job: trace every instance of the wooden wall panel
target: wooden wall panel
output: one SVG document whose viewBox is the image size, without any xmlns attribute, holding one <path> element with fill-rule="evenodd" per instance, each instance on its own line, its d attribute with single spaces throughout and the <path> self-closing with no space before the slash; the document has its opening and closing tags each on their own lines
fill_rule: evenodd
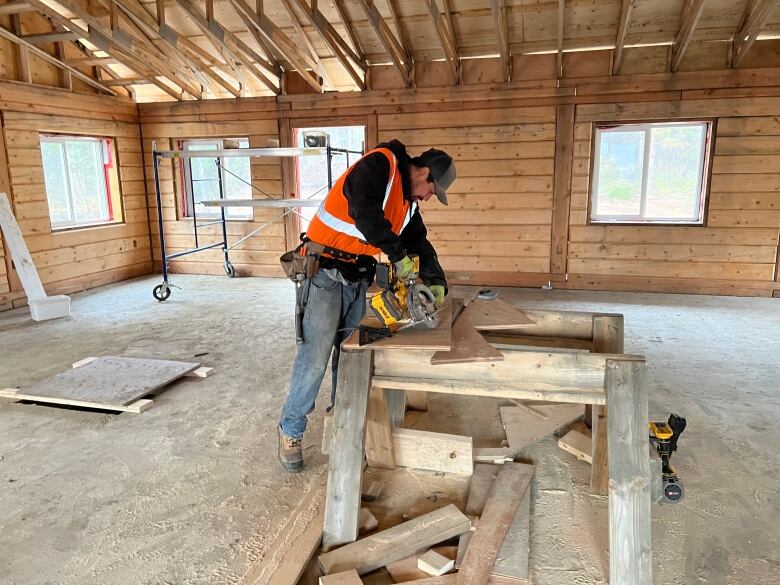
<svg viewBox="0 0 780 585">
<path fill-rule="evenodd" d="M 574 287 L 610 288 L 634 290 L 668 290 L 684 292 L 715 292 L 771 295 L 777 271 L 778 238 L 780 234 L 780 126 L 777 115 L 763 116 L 768 112 L 780 113 L 780 105 L 775 98 L 755 98 L 725 104 L 726 100 L 711 100 L 711 110 L 701 101 L 654 104 L 649 103 L 603 104 L 596 106 L 578 106 L 575 128 L 575 163 L 573 168 L 569 260 L 570 284 Z M 695 114 L 703 116 L 731 113 L 744 110 L 745 116 L 730 116 L 719 118 L 715 137 L 712 176 L 705 227 L 592 225 L 587 224 L 590 182 L 592 121 L 642 120 L 643 116 L 662 117 L 677 112 L 672 118 Z"/>
<path fill-rule="evenodd" d="M 14 212 L 45 288 L 49 294 L 69 293 L 151 272 L 151 256 L 141 154 L 140 132 L 135 105 L 128 100 L 90 96 L 78 96 L 62 90 L 25 87 L 11 83 L 0 83 L 0 105 L 2 109 L 4 148 L 3 159 L 7 162 Z M 111 137 L 115 139 L 124 222 L 105 226 L 52 232 L 46 195 L 39 141 L 40 133 L 49 132 Z M 0 305 L 11 303 L 15 305 L 27 303 L 21 285 L 14 271 L 8 271 L 7 286 L 0 285 Z"/>
<path fill-rule="evenodd" d="M 156 141 L 158 150 L 176 148 L 179 140 L 198 138 L 248 138 L 251 148 L 267 147 L 270 140 L 280 140 L 277 106 L 273 98 L 248 98 L 241 100 L 214 100 L 210 102 L 145 104 L 140 107 L 140 119 L 144 142 L 144 161 L 146 169 L 149 211 L 152 224 L 151 235 L 155 269 L 161 271 L 161 254 L 151 151 L 152 141 Z M 283 276 L 278 259 L 286 248 L 284 224 L 279 218 L 284 210 L 255 208 L 252 221 L 228 221 L 228 238 L 231 243 L 270 221 L 274 223 L 230 252 L 230 258 L 240 276 Z M 160 164 L 161 189 L 167 253 L 172 254 L 195 247 L 192 220 L 181 216 L 181 168 L 178 161 L 163 159 Z M 252 183 L 274 198 L 281 198 L 284 193 L 282 177 L 282 158 L 251 158 Z M 224 274 L 222 251 L 216 249 L 181 257 L 168 263 L 172 273 Z M 221 227 L 216 225 L 199 229 L 199 245 L 207 245 L 221 240 Z M 253 196 L 260 199 L 265 197 L 256 191 Z"/>
</svg>

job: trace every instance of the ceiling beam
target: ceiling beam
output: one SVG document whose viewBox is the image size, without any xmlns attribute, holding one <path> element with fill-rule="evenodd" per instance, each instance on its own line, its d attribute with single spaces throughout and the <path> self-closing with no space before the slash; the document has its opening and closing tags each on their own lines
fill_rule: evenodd
<svg viewBox="0 0 780 585">
<path fill-rule="evenodd" d="M 622 0 L 620 19 L 615 44 L 615 48 L 613 56 L 612 75 L 618 75 L 622 63 L 624 46 L 627 35 L 628 27 L 631 18 L 631 14 L 635 7 L 637 0 Z"/>
<path fill-rule="evenodd" d="M 361 48 L 348 14 L 344 5 L 343 0 L 332 0 L 338 12 L 339 16 L 349 38 L 356 55 L 357 55 L 362 63 L 366 62 L 365 56 Z"/>
<path fill-rule="evenodd" d="M 437 0 L 428 0 L 429 10 L 444 54 L 445 60 L 449 66 L 452 77 L 453 85 L 459 84 L 461 75 L 461 66 L 453 31 L 450 29 L 446 19 L 442 14 Z"/>
<path fill-rule="evenodd" d="M 75 33 L 68 31 L 58 32 L 34 35 L 23 35 L 20 37 L 30 44 L 53 43 L 65 41 L 77 40 L 79 37 Z"/>
<path fill-rule="evenodd" d="M 732 42 L 732 67 L 738 67 L 756 40 L 762 28 L 776 4 L 776 0 L 753 0 L 747 7 L 740 27 Z"/>
<path fill-rule="evenodd" d="M 213 91 L 218 91 L 218 87 L 223 88 L 236 97 L 240 96 L 240 87 L 237 89 L 212 70 L 209 63 L 193 50 L 194 44 L 184 37 L 180 37 L 176 31 L 166 25 L 164 0 L 157 0 L 156 4 L 157 12 L 157 18 L 148 12 L 138 0 L 115 0 L 118 6 L 136 26 L 144 32 L 150 39 L 154 43 L 164 51 L 163 47 L 177 55 L 182 62 L 187 66 L 200 81 L 202 87 L 210 86 Z"/>
<path fill-rule="evenodd" d="M 374 4 L 373 0 L 359 0 L 362 7 L 381 42 L 396 67 L 400 73 L 406 87 L 411 87 L 413 84 L 413 62 L 406 50 L 394 35 L 386 22 Z"/>
<path fill-rule="evenodd" d="M 85 39 L 102 50 L 117 58 L 126 66 L 140 74 L 172 97 L 178 100 L 182 98 L 182 94 L 167 84 L 157 79 L 157 76 L 168 78 L 174 83 L 185 89 L 178 81 L 179 76 L 174 73 L 167 71 L 167 67 L 158 63 L 159 59 L 147 52 L 143 55 L 139 55 L 136 50 L 139 44 L 135 43 L 133 38 L 125 34 L 116 34 L 112 31 L 105 28 L 98 19 L 92 16 L 74 0 L 61 0 L 56 3 L 71 13 L 78 19 L 85 23 L 86 28 L 72 19 L 65 16 L 40 0 L 28 0 L 36 9 L 58 24 L 75 33 L 81 38 Z M 200 88 L 192 88 L 197 94 Z M 190 85 L 183 81 L 184 85 Z"/>
<path fill-rule="evenodd" d="M 366 65 L 359 56 L 346 42 L 325 17 L 316 7 L 316 2 L 311 8 L 302 0 L 294 0 L 297 5 L 317 31 L 355 83 L 361 90 L 365 89 Z M 295 19 L 295 15 L 291 11 L 291 17 Z M 289 6 L 288 1 L 284 0 L 285 4 Z"/>
<path fill-rule="evenodd" d="M 676 72 L 690 43 L 704 8 L 704 0 L 686 0 L 681 13 L 679 30 L 674 40 L 672 48 L 672 57 L 670 71 Z"/>
<path fill-rule="evenodd" d="M 244 22 L 253 27 L 264 36 L 270 46 L 297 71 L 310 87 L 319 93 L 323 91 L 318 79 L 313 77 L 307 70 L 317 71 L 318 65 L 305 51 L 301 52 L 297 44 L 293 41 L 262 12 L 254 12 L 245 0 L 231 0 L 234 9 L 245 17 Z"/>
<path fill-rule="evenodd" d="M 273 67 L 270 63 L 261 57 L 248 46 L 229 31 L 225 29 L 214 19 L 209 20 L 200 13 L 191 0 L 175 0 L 190 18 L 201 30 L 214 46 L 218 50 L 229 59 L 234 67 L 239 68 L 242 64 L 246 64 L 246 71 L 277 95 L 280 93 L 280 87 L 269 79 L 251 62 L 254 61 L 264 66 Z M 207 15 L 209 3 L 207 0 Z"/>
<path fill-rule="evenodd" d="M 31 12 L 35 10 L 28 1 L 14 1 L 0 6 L 0 15 L 5 15 L 16 14 L 20 13 Z"/>
<path fill-rule="evenodd" d="M 565 0 L 558 0 L 558 10 L 557 33 L 557 55 L 556 66 L 557 76 L 559 79 L 563 77 L 563 59 L 564 37 Z"/>
<path fill-rule="evenodd" d="M 0 37 L 4 38 L 21 47 L 23 47 L 30 53 L 43 60 L 61 69 L 69 71 L 75 77 L 95 88 L 109 95 L 116 95 L 116 93 L 96 80 L 86 75 L 81 72 L 26 41 L 3 27 L 0 27 Z"/>
</svg>

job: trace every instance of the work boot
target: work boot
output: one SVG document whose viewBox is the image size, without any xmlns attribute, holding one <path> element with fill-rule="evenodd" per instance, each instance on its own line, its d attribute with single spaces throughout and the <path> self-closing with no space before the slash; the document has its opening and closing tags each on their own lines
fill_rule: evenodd
<svg viewBox="0 0 780 585">
<path fill-rule="evenodd" d="M 278 427 L 279 442 L 278 457 L 280 462 L 288 473 L 298 473 L 303 469 L 304 465 L 302 453 L 302 439 L 289 437 Z"/>
</svg>

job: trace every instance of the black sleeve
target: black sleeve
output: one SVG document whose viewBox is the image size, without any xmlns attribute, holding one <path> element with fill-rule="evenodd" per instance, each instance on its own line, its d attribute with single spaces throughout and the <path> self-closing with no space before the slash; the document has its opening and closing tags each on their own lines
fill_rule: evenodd
<svg viewBox="0 0 780 585">
<path fill-rule="evenodd" d="M 427 238 L 427 230 L 418 207 L 409 223 L 401 234 L 401 239 L 408 253 L 420 256 L 420 275 L 425 285 L 443 285 L 447 291 L 447 284 L 444 271 L 439 263 L 436 251 Z"/>
<path fill-rule="evenodd" d="M 362 233 L 369 244 L 381 249 L 391 262 L 396 262 L 402 259 L 407 253 L 401 240 L 391 229 L 391 223 L 384 217 L 383 202 L 390 174 L 390 163 L 382 153 L 374 153 L 363 158 L 350 173 L 344 183 L 344 193 L 348 203 L 350 216 L 355 222 L 357 229 Z"/>
</svg>

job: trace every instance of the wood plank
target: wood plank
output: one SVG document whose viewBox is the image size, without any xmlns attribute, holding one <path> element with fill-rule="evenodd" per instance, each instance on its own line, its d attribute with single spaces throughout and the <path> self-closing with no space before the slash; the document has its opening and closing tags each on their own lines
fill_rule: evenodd
<svg viewBox="0 0 780 585">
<path fill-rule="evenodd" d="M 477 299 L 468 304 L 461 315 L 466 317 L 473 328 L 480 331 L 488 331 L 506 329 L 515 329 L 535 323 L 524 311 L 515 308 L 500 299 L 498 298 L 489 301 Z"/>
<path fill-rule="evenodd" d="M 50 397 L 44 397 L 35 395 L 31 395 L 17 389 L 7 388 L 0 390 L 0 398 L 18 401 L 25 401 L 71 406 L 82 408 L 108 410 L 119 412 L 141 413 L 153 406 L 153 400 L 149 399 L 138 399 L 124 406 L 115 405 L 108 407 L 103 403 L 84 400 Z"/>
<path fill-rule="evenodd" d="M 533 465 L 510 463 L 501 467 L 486 504 L 478 525 L 464 556 L 458 575 L 457 584 L 462 585 L 483 585 L 487 583 L 502 542 L 529 487 L 534 470 Z"/>
<path fill-rule="evenodd" d="M 527 489 L 508 531 L 502 543 L 491 573 L 490 582 L 494 580 L 492 577 L 505 577 L 520 585 L 530 583 L 529 572 L 530 524 L 531 490 Z"/>
<path fill-rule="evenodd" d="M 470 437 L 401 428 L 393 429 L 392 438 L 396 465 L 403 467 L 466 475 L 471 475 L 473 471 L 472 438 Z"/>
<path fill-rule="evenodd" d="M 319 585 L 362 585 L 362 581 L 358 573 L 354 569 L 351 570 L 321 577 L 318 580 Z"/>
<path fill-rule="evenodd" d="M 558 446 L 565 451 L 569 452 L 578 459 L 592 464 L 592 437 L 588 434 L 576 429 L 572 429 L 563 436 L 558 439 Z"/>
<path fill-rule="evenodd" d="M 761 264 L 728 262 L 680 262 L 670 261 L 599 259 L 570 259 L 569 270 L 571 274 L 638 276 L 677 277 L 687 278 L 692 277 L 704 279 L 711 278 L 727 279 L 762 280 L 771 279 L 773 272 L 773 264 Z M 765 224 L 772 222 L 771 218 L 761 222 Z M 759 212 L 764 214 L 766 219 L 766 212 Z"/>
<path fill-rule="evenodd" d="M 296 585 L 304 570 L 319 544 L 321 539 L 325 497 L 326 475 L 326 466 L 318 466 L 310 482 L 310 488 L 302 496 L 300 501 L 292 512 L 286 516 L 286 522 L 279 523 L 275 538 L 269 539 L 270 546 L 264 551 L 261 557 L 251 564 L 240 581 L 242 585 L 258 585 L 269 583 L 276 585 Z"/>
<path fill-rule="evenodd" d="M 504 361 L 504 356 L 484 339 L 480 333 L 475 329 L 466 315 L 461 314 L 456 320 L 452 330 L 452 349 L 448 351 L 438 351 L 431 357 L 431 364 L 483 362 Z"/>
<path fill-rule="evenodd" d="M 385 398 L 385 391 L 378 388 L 372 388 L 369 394 L 366 418 L 365 447 L 366 460 L 370 467 L 389 469 L 395 468 L 396 464 L 393 447 L 394 439 Z"/>
<path fill-rule="evenodd" d="M 319 556 L 320 566 L 326 574 L 353 569 L 361 575 L 413 554 L 469 530 L 471 523 L 453 504 L 444 507 L 368 537 Z"/>
<path fill-rule="evenodd" d="M 570 230 L 572 242 L 591 243 L 602 243 L 661 244 L 718 244 L 741 245 L 772 245 L 776 243 L 776 231 L 772 229 L 754 229 L 732 228 L 671 227 L 657 226 L 650 227 L 602 226 L 572 226 Z"/>
<path fill-rule="evenodd" d="M 578 405 L 541 405 L 534 408 L 546 416 L 546 418 L 541 418 L 530 413 L 526 409 L 515 406 L 500 406 L 500 415 L 509 445 L 512 449 L 520 450 L 540 439 L 550 435 L 559 429 L 570 424 L 582 415 L 582 407 Z"/>
<path fill-rule="evenodd" d="M 391 577 L 394 583 L 404 583 L 421 579 L 426 579 L 431 576 L 418 569 L 417 561 L 420 555 L 416 554 L 387 565 L 387 570 Z M 451 546 L 438 546 L 431 549 L 446 558 L 454 560 L 457 553 L 457 547 Z M 471 532 L 467 531 L 461 537 Z"/>
<path fill-rule="evenodd" d="M 377 349 L 422 350 L 451 350 L 451 337 L 452 303 L 451 299 L 448 295 L 438 313 L 439 322 L 436 329 L 431 329 L 423 325 L 419 325 L 399 331 L 391 337 L 376 341 L 364 347 L 373 350 Z M 360 349 L 357 330 L 350 335 L 350 336 L 341 346 L 345 349 Z M 377 327 L 379 323 L 373 315 L 367 315 L 360 323 Z"/>
<path fill-rule="evenodd" d="M 652 585 L 652 573 L 650 473 L 647 438 L 648 407 L 647 403 L 646 368 L 644 363 L 608 360 L 606 384 L 607 392 L 609 462 L 610 582 L 615 585 Z"/>
<path fill-rule="evenodd" d="M 557 115 L 553 197 L 552 234 L 550 272 L 554 274 L 565 274 L 568 255 L 569 221 L 574 134 L 574 121 L 575 109 L 574 105 L 558 106 Z"/>
<path fill-rule="evenodd" d="M 333 422 L 332 445 L 338 445 L 339 449 L 331 449 L 323 535 L 323 547 L 329 547 L 355 541 L 358 534 L 358 517 L 360 506 L 363 459 L 363 445 L 366 414 L 371 374 L 372 351 L 342 351 L 339 363 L 336 397 L 337 405 L 335 409 Z"/>
<path fill-rule="evenodd" d="M 17 275 L 21 281 L 27 297 L 30 301 L 44 300 L 47 296 L 31 256 L 26 246 L 22 232 L 14 216 L 9 199 L 6 193 L 0 192 L 0 228 L 10 256 L 13 260 Z"/>
</svg>

